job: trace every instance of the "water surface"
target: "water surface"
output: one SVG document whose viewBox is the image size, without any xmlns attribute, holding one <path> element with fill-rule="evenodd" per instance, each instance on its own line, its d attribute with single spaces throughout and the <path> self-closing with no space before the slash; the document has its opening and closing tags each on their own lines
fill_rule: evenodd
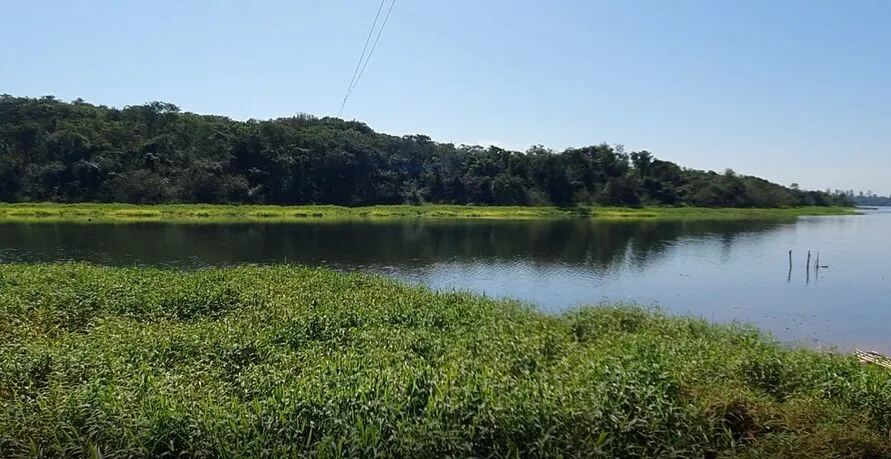
<svg viewBox="0 0 891 459">
<path fill-rule="evenodd" d="M 288 262 L 378 273 L 440 289 L 471 290 L 493 296 L 518 298 L 548 312 L 560 312 L 580 305 L 619 300 L 659 306 L 671 312 L 693 314 L 713 320 L 751 322 L 774 333 L 779 339 L 818 346 L 863 347 L 891 353 L 891 259 L 891 210 L 880 209 L 861 216 L 810 217 L 791 222 L 740 221 L 702 222 L 594 222 L 587 220 L 527 221 L 426 221 L 275 224 L 214 224 L 176 225 L 153 223 L 123 224 L 0 224 L 0 262 L 78 260 L 110 265 L 146 265 L 190 268 L 247 263 Z M 805 261 L 809 250 L 829 268 L 805 270 Z M 787 251 L 794 251 L 791 274 Z"/>
</svg>

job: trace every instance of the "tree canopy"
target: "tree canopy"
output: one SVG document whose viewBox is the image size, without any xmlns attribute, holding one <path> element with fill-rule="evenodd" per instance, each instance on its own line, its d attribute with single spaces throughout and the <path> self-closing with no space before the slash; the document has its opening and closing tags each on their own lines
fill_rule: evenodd
<svg viewBox="0 0 891 459">
<path fill-rule="evenodd" d="M 720 173 L 687 169 L 645 151 L 625 152 L 622 147 L 603 144 L 555 151 L 536 145 L 521 153 L 500 148 L 439 143 L 423 135 L 394 136 L 378 133 L 361 122 L 301 115 L 271 120 L 239 121 L 220 116 L 185 113 L 171 103 L 155 102 L 118 109 L 76 101 L 68 103 L 51 97 L 27 98 L 0 95 L 0 202 L 43 201 L 65 202 L 335 204 L 350 206 L 411 203 L 534 205 L 683 205 L 717 207 L 761 207 L 849 205 L 846 194 L 788 188 L 756 177 L 740 175 L 730 170 Z"/>
<path fill-rule="evenodd" d="M 847 194 L 854 204 L 861 206 L 891 206 L 891 196 L 882 196 L 874 194 L 870 191 L 865 194 L 862 190 L 855 196 L 852 191 Z"/>
</svg>

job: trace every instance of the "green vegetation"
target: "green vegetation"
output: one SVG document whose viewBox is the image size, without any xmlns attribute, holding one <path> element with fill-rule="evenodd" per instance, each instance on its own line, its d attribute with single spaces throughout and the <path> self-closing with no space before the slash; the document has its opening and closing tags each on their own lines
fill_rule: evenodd
<svg viewBox="0 0 891 459">
<path fill-rule="evenodd" d="M 235 121 L 224 117 L 183 113 L 173 104 L 157 102 L 120 109 L 92 105 L 79 100 L 68 104 L 50 97 L 35 99 L 0 96 L 0 202 L 24 202 L 227 203 L 295 205 L 320 204 L 359 206 L 407 204 L 454 204 L 559 206 L 675 206 L 765 208 L 800 206 L 849 205 L 848 196 L 782 186 L 727 170 L 723 174 L 687 169 L 643 151 L 629 152 L 604 144 L 555 152 L 537 145 L 522 153 L 499 148 L 438 143 L 423 135 L 393 136 L 377 133 L 361 122 L 304 115 L 267 121 Z"/>
<path fill-rule="evenodd" d="M 95 204 L 44 204 L 0 204 L 0 222 L 121 222 L 144 221 L 187 222 L 243 222 L 247 221 L 280 222 L 354 219 L 394 219 L 399 218 L 512 219 L 586 217 L 601 219 L 675 219 L 679 220 L 780 219 L 808 215 L 835 215 L 856 213 L 852 207 L 803 207 L 767 209 L 658 207 L 634 208 L 611 208 L 579 207 L 567 208 L 545 207 L 430 205 L 419 206 L 401 205 L 362 207 L 312 206 L 211 205 L 178 204 L 162 205 Z"/>
<path fill-rule="evenodd" d="M 589 457 L 594 456 L 891 457 L 891 373 L 839 355 L 783 348 L 744 326 L 715 326 L 692 318 L 675 318 L 627 306 L 587 308 L 556 317 L 538 313 L 517 303 L 458 293 L 437 293 L 366 275 L 285 266 L 212 269 L 193 272 L 59 264 L 0 266 L 0 450 L 4 456 L 95 457 L 185 455 L 191 457 L 284 457 L 290 454 L 408 457 L 481 456 Z"/>
<path fill-rule="evenodd" d="M 854 195 L 853 191 L 849 191 L 848 194 L 850 200 L 857 205 L 862 206 L 891 206 L 891 196 L 880 196 L 873 193 L 871 191 L 865 194 L 861 191 L 858 195 Z"/>
</svg>

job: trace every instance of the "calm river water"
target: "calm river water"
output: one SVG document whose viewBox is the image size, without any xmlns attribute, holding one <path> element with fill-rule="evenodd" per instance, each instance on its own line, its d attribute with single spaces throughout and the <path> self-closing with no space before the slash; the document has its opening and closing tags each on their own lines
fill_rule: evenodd
<svg viewBox="0 0 891 459">
<path fill-rule="evenodd" d="M 717 321 L 745 321 L 770 331 L 781 340 L 815 346 L 862 347 L 891 353 L 891 209 L 881 209 L 859 216 L 801 218 L 796 222 L 596 222 L 577 220 L 541 221 L 432 221 L 206 225 L 124 224 L 119 225 L 37 224 L 0 224 L 0 262 L 79 260 L 111 265 L 150 265 L 192 268 L 215 265 L 285 262 L 373 272 L 441 289 L 471 290 L 495 297 L 510 297 L 534 304 L 544 311 L 559 312 L 581 305 L 617 300 L 661 307 L 672 313 L 693 314 Z M 808 273 L 804 266 L 808 249 L 826 268 Z M 792 269 L 789 273 L 788 250 L 793 250 Z"/>
</svg>

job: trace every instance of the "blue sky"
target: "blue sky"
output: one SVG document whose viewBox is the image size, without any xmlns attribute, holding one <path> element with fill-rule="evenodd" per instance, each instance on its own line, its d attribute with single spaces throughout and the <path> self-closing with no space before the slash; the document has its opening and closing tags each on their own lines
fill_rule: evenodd
<svg viewBox="0 0 891 459">
<path fill-rule="evenodd" d="M 440 141 L 499 145 L 520 150 L 536 143 L 559 149 L 605 142 L 625 145 L 628 150 L 644 149 L 685 166 L 718 170 L 728 168 L 788 184 L 795 181 L 808 188 L 853 188 L 891 194 L 891 2 L 883 0 L 696 0 L 447 0 L 398 0 L 373 56 L 346 106 L 344 117 L 364 121 L 376 130 L 394 134 L 421 133 Z M 67 101 L 79 97 L 95 103 L 122 106 L 156 100 L 170 101 L 191 112 L 223 114 L 239 119 L 286 116 L 300 112 L 335 116 L 379 4 L 378 0 L 165 0 L 143 1 L 97 0 L 2 0 L 3 26 L 0 30 L 0 92 L 23 96 L 54 95 Z"/>
</svg>

